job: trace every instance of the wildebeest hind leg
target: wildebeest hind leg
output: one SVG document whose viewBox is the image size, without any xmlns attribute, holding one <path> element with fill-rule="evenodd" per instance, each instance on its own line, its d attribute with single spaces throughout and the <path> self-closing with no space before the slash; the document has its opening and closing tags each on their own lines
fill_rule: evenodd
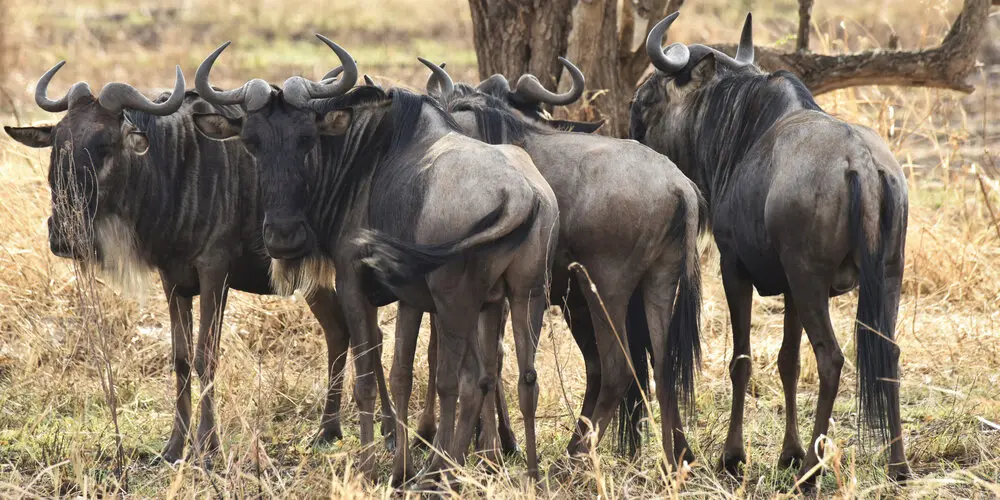
<svg viewBox="0 0 1000 500">
<path fill-rule="evenodd" d="M 196 446 L 197 450 L 207 462 L 219 449 L 219 441 L 215 418 L 214 385 L 214 378 L 218 362 L 218 350 L 221 334 L 221 328 L 229 289 L 226 283 L 227 275 L 210 271 L 200 274 L 200 325 L 198 343 L 195 361 L 195 367 L 201 383 L 201 397 L 200 404 L 201 416 L 197 433 Z"/>
<path fill-rule="evenodd" d="M 648 271 L 642 282 L 642 295 L 649 327 L 650 343 L 653 349 L 654 369 L 654 377 L 656 384 L 656 396 L 661 409 L 661 428 L 663 453 L 670 465 L 676 468 L 678 456 L 675 452 L 673 440 L 675 434 L 682 433 L 679 412 L 672 409 L 677 407 L 677 396 L 671 387 L 667 375 L 672 368 L 667 350 L 668 344 L 668 330 L 671 319 L 674 300 L 681 271 L 680 266 L 667 263 L 659 263 Z"/>
<path fill-rule="evenodd" d="M 784 392 L 786 424 L 782 448 L 778 464 L 779 468 L 789 468 L 801 466 L 805 453 L 799 437 L 797 423 L 797 385 L 800 368 L 800 349 L 802 330 L 802 326 L 791 294 L 785 294 L 784 336 L 778 356 L 778 368 Z"/>
<path fill-rule="evenodd" d="M 584 359 L 586 376 L 586 386 L 580 414 L 575 430 L 567 446 L 567 452 L 571 457 L 579 455 L 583 437 L 585 436 L 593 422 L 593 413 L 600 390 L 601 378 L 601 362 L 596 343 L 592 319 L 584 296 L 578 285 L 571 283 L 564 300 L 558 297 L 559 303 L 563 303 L 563 314 Z"/>
<path fill-rule="evenodd" d="M 740 474 L 740 466 L 746 462 L 743 430 L 744 410 L 747 388 L 751 374 L 752 364 L 750 354 L 750 332 L 752 301 L 752 283 L 739 261 L 722 258 L 721 272 L 733 330 L 733 357 L 729 366 L 733 393 L 729 430 L 720 462 L 720 467 L 735 476 Z"/>
<path fill-rule="evenodd" d="M 816 355 L 819 383 L 819 392 L 813 433 L 810 441 L 805 460 L 799 472 L 799 477 L 810 476 L 810 481 L 815 480 L 814 469 L 819 462 L 817 448 L 822 454 L 822 443 L 817 444 L 817 440 L 827 433 L 834 403 L 837 394 L 844 357 L 836 338 L 829 314 L 829 284 L 820 282 L 814 273 L 798 272 L 788 272 L 789 284 L 796 310 Z"/>
<path fill-rule="evenodd" d="M 511 317 L 519 368 L 518 390 L 520 410 L 523 416 L 525 429 L 525 445 L 528 468 L 528 477 L 538 480 L 538 465 L 535 429 L 535 420 L 538 398 L 538 383 L 535 368 L 535 357 L 546 305 L 546 291 L 544 285 L 525 289 L 509 286 L 511 292 L 510 303 Z"/>
<path fill-rule="evenodd" d="M 193 349 L 192 340 L 192 298 L 176 295 L 173 285 L 164 279 L 163 286 L 168 299 L 170 316 L 173 362 L 176 379 L 176 389 L 175 416 L 170 437 L 163 454 L 163 460 L 172 463 L 182 459 L 184 448 L 190 429 L 191 407 L 191 353 Z"/>
<path fill-rule="evenodd" d="M 887 402 L 888 418 L 890 435 L 889 476 L 896 481 L 902 481 L 912 478 L 912 473 L 905 456 L 902 433 L 899 397 L 899 383 L 886 382 L 890 387 L 890 394 Z M 888 298 L 887 310 L 892 314 L 888 323 L 894 325 L 899 306 L 903 273 L 902 251 L 894 258 L 890 258 L 887 264 L 886 274 Z M 899 357 L 898 345 L 893 354 L 893 362 L 896 366 L 895 371 L 899 373 L 898 361 Z"/>
<path fill-rule="evenodd" d="M 617 293 L 609 287 L 598 286 L 597 290 L 602 296 L 587 292 L 586 296 L 593 325 L 596 345 L 600 360 L 600 385 L 594 407 L 592 424 L 597 432 L 599 442 L 611 421 L 633 377 L 628 362 L 628 343 L 626 335 L 625 320 L 629 295 Z M 590 441 L 582 437 L 576 451 L 577 456 L 590 454 Z M 623 287 L 630 291 L 634 289 L 634 285 Z"/>
<path fill-rule="evenodd" d="M 482 382 L 488 382 L 480 413 L 476 449 L 487 462 L 498 467 L 502 464 L 501 447 L 498 426 L 498 415 L 501 410 L 497 405 L 497 397 L 503 384 L 500 378 L 500 341 L 502 337 L 507 311 L 504 300 L 499 303 L 490 304 L 480 313 L 479 324 L 479 344 L 483 354 L 481 361 L 483 366 L 483 370 L 488 374 L 488 379 Z"/>
<path fill-rule="evenodd" d="M 434 444 L 434 453 L 422 474 L 428 475 L 425 479 L 434 481 L 437 473 L 449 467 L 445 456 L 452 448 L 455 431 L 455 424 L 458 406 L 459 386 L 459 378 L 467 351 L 468 337 L 475 334 L 475 323 L 479 307 L 475 309 L 467 308 L 466 315 L 473 314 L 463 329 L 462 324 L 439 309 L 432 319 L 437 323 L 438 341 L 438 357 L 436 385 L 441 408 L 439 425 Z M 453 308 L 458 312 L 462 312 L 461 308 Z M 453 325 L 458 322 L 458 329 Z"/>
<path fill-rule="evenodd" d="M 343 438 L 340 416 L 344 371 L 350 337 L 339 299 L 334 291 L 329 289 L 318 289 L 307 300 L 311 310 L 323 329 L 327 348 L 328 360 L 328 388 L 319 432 L 316 437 L 316 441 L 321 444 L 332 442 Z"/>
</svg>

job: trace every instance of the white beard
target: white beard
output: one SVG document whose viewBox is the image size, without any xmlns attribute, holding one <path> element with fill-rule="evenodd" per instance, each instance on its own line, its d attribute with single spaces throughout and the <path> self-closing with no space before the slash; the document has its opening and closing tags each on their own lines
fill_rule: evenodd
<svg viewBox="0 0 1000 500">
<path fill-rule="evenodd" d="M 314 291 L 321 288 L 334 289 L 336 271 L 332 259 L 312 254 L 304 258 L 293 262 L 279 259 L 272 259 L 270 271 L 272 286 L 279 295 L 291 295 L 298 289 L 303 295 L 308 296 Z"/>
<path fill-rule="evenodd" d="M 151 283 L 150 279 L 153 269 L 138 253 L 135 232 L 119 216 L 111 215 L 95 221 L 94 241 L 100 250 L 97 265 L 98 274 L 122 295 L 144 302 Z"/>
</svg>

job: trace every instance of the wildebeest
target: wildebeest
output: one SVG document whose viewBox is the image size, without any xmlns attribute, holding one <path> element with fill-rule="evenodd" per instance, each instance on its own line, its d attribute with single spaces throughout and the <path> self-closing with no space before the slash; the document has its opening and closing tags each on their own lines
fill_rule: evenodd
<svg viewBox="0 0 1000 500">
<path fill-rule="evenodd" d="M 344 68 L 340 79 L 315 82 L 292 76 L 277 90 L 260 80 L 252 80 L 235 90 L 215 91 L 207 81 L 212 66 L 228 42 L 201 63 L 195 87 L 212 102 L 244 105 L 248 115 L 234 119 L 217 113 L 197 116 L 198 129 L 217 140 L 238 137 L 256 159 L 264 187 L 264 241 L 268 252 L 279 264 L 271 269 L 278 274 L 305 258 L 330 262 L 336 270 L 336 282 L 356 350 L 373 340 L 376 306 L 400 300 L 392 375 L 400 441 L 392 480 L 398 485 L 413 474 L 405 439 L 413 360 L 420 311 L 434 312 L 439 336 L 437 387 L 441 402 L 441 426 L 434 442 L 445 454 L 436 454 L 426 470 L 435 473 L 447 467 L 445 455 L 462 464 L 484 396 L 495 386 L 495 370 L 489 370 L 498 339 L 477 339 L 477 321 L 499 316 L 504 296 L 510 301 L 519 365 L 520 408 L 524 414 L 529 475 L 538 476 L 533 417 L 538 396 L 534 357 L 546 299 L 546 273 L 559 227 L 555 197 L 524 151 L 514 147 L 487 145 L 456 132 L 454 123 L 432 99 L 395 88 L 387 92 L 369 85 L 349 90 L 357 78 L 357 67 L 344 49 L 318 35 L 341 58 Z M 355 396 L 362 413 L 362 444 L 370 443 L 375 390 L 368 376 L 377 361 L 371 355 L 357 355 Z M 374 466 L 369 446 L 358 463 L 369 475 Z M 462 397 L 457 431 L 455 424 L 459 393 Z"/>
<path fill-rule="evenodd" d="M 573 88 L 560 95 L 546 90 L 533 75 L 523 75 L 512 90 L 504 77 L 496 74 L 476 87 L 454 84 L 444 69 L 424 61 L 433 74 L 427 86 L 467 134 L 493 144 L 517 144 L 525 149 L 554 191 L 560 207 L 560 233 L 553 270 L 552 302 L 561 305 L 586 362 L 587 384 L 580 420 L 567 448 L 571 456 L 588 455 L 587 421 L 592 422 L 602 436 L 634 377 L 625 346 L 639 347 L 633 361 L 641 383 L 645 376 L 645 349 L 652 351 L 657 397 L 662 409 L 663 453 L 673 466 L 679 457 L 694 460 L 681 428 L 677 398 L 681 396 L 692 400 L 695 365 L 699 356 L 700 272 L 697 239 L 700 229 L 700 196 L 696 187 L 668 158 L 634 141 L 560 130 L 564 127 L 591 130 L 592 124 L 548 120 L 538 113 L 539 104 L 566 105 L 578 99 L 584 91 L 584 74 L 567 60 L 560 59 L 573 79 Z M 639 318 L 626 327 L 626 318 L 633 295 Z M 587 271 L 571 273 L 571 263 L 580 263 Z M 637 436 L 633 421 L 626 436 Z"/>
<path fill-rule="evenodd" d="M 64 63 L 60 62 L 42 76 L 36 88 L 35 101 L 45 111 L 67 113 L 55 126 L 4 128 L 11 137 L 26 145 L 39 148 L 52 147 L 48 180 L 52 194 L 52 214 L 48 221 L 50 247 L 54 254 L 97 267 L 115 281 L 135 289 L 152 270 L 158 271 L 169 305 L 177 397 L 173 428 L 162 457 L 171 462 L 182 458 L 191 421 L 192 298 L 201 295 L 198 343 L 193 362 L 202 384 L 201 416 L 194 445 L 207 456 L 218 449 L 213 384 L 225 302 L 230 288 L 257 294 L 274 293 L 269 274 L 270 259 L 264 254 L 261 231 L 262 211 L 257 197 L 259 176 L 242 147 L 210 140 L 195 131 L 194 113 L 214 112 L 236 120 L 244 114 L 238 106 L 213 106 L 193 92 L 185 92 L 183 75 L 178 67 L 174 90 L 152 103 L 132 87 L 121 83 L 109 83 L 95 98 L 86 82 L 77 82 L 65 96 L 55 101 L 47 97 L 47 85 Z M 319 439 L 325 441 L 342 437 L 339 414 L 343 367 L 349 340 L 339 302 L 331 287 L 318 287 L 307 298 L 311 309 L 323 328 L 328 349 L 329 383 Z M 391 408 L 385 396 L 382 406 Z"/>
<path fill-rule="evenodd" d="M 819 438 L 827 432 L 844 360 L 829 317 L 828 299 L 859 286 L 856 337 L 860 419 L 884 438 L 890 436 L 889 469 L 891 477 L 901 480 L 910 474 L 903 447 L 898 388 L 898 355 L 893 333 L 900 300 L 908 206 L 906 181 L 893 155 L 873 130 L 836 119 L 822 111 L 801 81 L 788 72 L 765 73 L 754 65 L 751 15 L 747 17 L 735 59 L 705 46 L 674 43 L 663 50 L 661 41 L 677 13 L 662 20 L 648 35 L 646 49 L 657 71 L 638 87 L 631 109 L 631 136 L 672 158 L 700 187 L 709 202 L 712 231 L 721 254 L 721 272 L 733 326 L 734 350 L 730 367 L 734 398 L 729 432 L 720 464 L 733 473 L 745 459 L 742 421 L 745 396 L 751 368 L 749 338 L 753 287 L 764 296 L 785 294 L 784 338 L 777 361 L 785 395 L 786 428 L 779 466 L 803 462 L 799 474 L 805 477 L 818 462 Z M 819 394 L 813 434 L 807 455 L 799 441 L 796 423 L 796 394 L 801 334 L 803 326 L 815 352 L 819 376 Z"/>
</svg>

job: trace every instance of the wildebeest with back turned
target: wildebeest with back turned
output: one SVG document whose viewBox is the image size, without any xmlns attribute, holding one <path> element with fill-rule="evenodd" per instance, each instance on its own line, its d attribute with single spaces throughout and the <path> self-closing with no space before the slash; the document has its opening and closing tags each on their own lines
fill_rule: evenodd
<svg viewBox="0 0 1000 500">
<path fill-rule="evenodd" d="M 508 146 L 490 146 L 457 133 L 449 116 L 430 98 L 394 88 L 387 93 L 370 85 L 347 91 L 357 78 L 357 67 L 342 48 L 318 35 L 341 59 L 345 67 L 340 80 L 316 82 L 293 76 L 278 90 L 257 79 L 231 91 L 214 91 L 208 81 L 212 65 L 228 43 L 216 50 L 200 66 L 195 84 L 204 97 L 218 103 L 243 104 L 248 113 L 244 119 L 208 113 L 195 118 L 200 131 L 216 139 L 238 138 L 255 157 L 264 186 L 264 240 L 268 253 L 282 264 L 272 268 L 277 274 L 307 257 L 332 262 L 356 354 L 355 398 L 361 410 L 363 446 L 371 442 L 371 412 L 375 397 L 369 375 L 379 361 L 358 349 L 374 341 L 376 306 L 400 300 L 392 389 L 399 414 L 399 444 L 392 480 L 398 485 L 413 474 L 405 445 L 407 408 L 412 382 L 412 365 L 420 311 L 434 312 L 440 337 L 437 382 L 441 405 L 441 426 L 434 441 L 438 451 L 426 469 L 433 474 L 451 466 L 447 455 L 462 465 L 485 394 L 494 387 L 496 371 L 486 368 L 496 357 L 496 330 L 482 330 L 493 338 L 477 339 L 477 321 L 498 316 L 504 297 L 509 298 L 518 356 L 520 405 L 524 417 L 529 474 L 537 477 L 534 418 L 538 395 L 534 356 L 546 302 L 546 275 L 558 229 L 558 212 L 554 196 L 523 150 Z M 374 465 L 370 447 L 366 447 L 358 464 L 370 476 Z M 457 431 L 455 424 L 459 393 L 462 397 Z"/>
<path fill-rule="evenodd" d="M 838 120 L 822 111 L 802 82 L 788 72 L 765 73 L 754 65 L 751 18 L 748 14 L 735 59 L 705 46 L 674 43 L 663 50 L 661 40 L 677 14 L 670 15 L 649 32 L 646 49 L 657 70 L 638 88 L 631 109 L 631 135 L 636 139 L 671 157 L 699 186 L 709 202 L 712 231 L 721 254 L 721 272 L 733 327 L 734 351 L 730 367 L 734 397 L 730 427 L 720 465 L 734 473 L 744 461 L 743 408 L 751 368 L 749 339 L 753 287 L 763 296 L 785 294 L 784 338 L 777 361 L 785 395 L 786 429 L 779 465 L 787 467 L 801 461 L 800 478 L 818 465 L 819 438 L 827 432 L 844 360 L 829 316 L 829 298 L 860 286 L 855 334 L 856 338 L 860 420 L 883 438 L 890 437 L 889 472 L 897 480 L 911 474 L 904 455 L 899 403 L 898 349 L 893 338 L 903 272 L 908 203 L 906 181 L 894 157 L 879 136 L 870 129 Z M 815 350 L 819 377 L 819 394 L 814 428 L 807 455 L 799 439 L 796 423 L 796 395 L 802 327 Z"/>
<path fill-rule="evenodd" d="M 154 269 L 159 273 L 169 306 L 177 400 L 171 435 L 162 456 L 171 462 L 182 459 L 190 425 L 192 363 L 202 384 L 201 417 L 193 444 L 208 456 L 220 447 L 216 430 L 213 381 L 225 304 L 229 288 L 257 294 L 273 294 L 269 273 L 270 260 L 263 253 L 257 174 L 251 159 L 238 145 L 217 143 L 196 132 L 192 118 L 195 113 L 214 112 L 235 119 L 244 114 L 238 106 L 213 106 L 193 92 L 185 93 L 183 76 L 178 66 L 174 91 L 152 102 L 128 85 L 111 82 L 95 97 L 86 83 L 76 83 L 64 97 L 54 101 L 47 97 L 47 85 L 62 65 L 62 61 L 43 75 L 36 88 L 35 101 L 45 111 L 67 113 L 55 126 L 4 128 L 11 137 L 30 147 L 51 147 L 49 182 L 52 193 L 52 214 L 48 221 L 51 252 L 93 267 L 130 291 L 140 293 L 144 278 Z M 307 302 L 324 330 L 328 351 L 329 384 L 319 438 L 328 441 L 342 437 L 339 413 L 344 360 L 348 344 L 346 325 L 335 293 L 328 287 L 314 290 Z M 198 345 L 192 360 L 192 298 L 201 295 Z"/>
<path fill-rule="evenodd" d="M 497 74 L 476 86 L 454 84 L 444 69 L 424 61 L 432 72 L 427 91 L 439 99 L 466 134 L 492 144 L 517 144 L 525 149 L 553 190 L 560 205 L 560 231 L 553 271 L 552 302 L 561 306 L 586 363 L 587 383 L 580 419 L 567 448 L 571 456 L 589 455 L 588 420 L 602 437 L 633 380 L 626 344 L 633 355 L 632 364 L 641 383 L 647 379 L 645 350 L 652 352 L 657 395 L 663 414 L 661 421 L 664 456 L 675 467 L 678 459 L 695 460 L 681 429 L 678 396 L 693 404 L 694 374 L 699 356 L 699 324 L 701 288 L 697 239 L 701 225 L 701 198 L 695 185 L 666 157 L 634 141 L 560 130 L 564 127 L 592 131 L 593 124 L 548 120 L 537 111 L 540 104 L 565 105 L 578 100 L 585 88 L 584 74 L 567 60 L 560 58 L 573 80 L 573 88 L 561 95 L 547 91 L 533 75 L 522 76 L 512 90 L 506 79 Z M 626 443 L 634 454 L 639 436 L 637 426 L 643 404 L 641 393 L 627 402 L 621 419 Z M 571 273 L 571 263 L 580 263 L 587 271 Z M 628 309 L 635 320 L 625 327 Z"/>
</svg>

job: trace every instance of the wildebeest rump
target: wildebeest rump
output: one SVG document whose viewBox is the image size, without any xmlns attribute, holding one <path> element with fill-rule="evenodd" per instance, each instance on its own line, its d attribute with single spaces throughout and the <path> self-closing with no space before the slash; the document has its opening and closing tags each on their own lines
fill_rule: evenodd
<svg viewBox="0 0 1000 500">
<path fill-rule="evenodd" d="M 201 64 L 195 86 L 215 102 L 243 103 L 248 111 L 245 120 L 205 114 L 196 120 L 201 131 L 216 139 L 239 137 L 256 158 L 265 187 L 265 244 L 270 255 L 290 266 L 307 256 L 333 261 L 336 280 L 355 348 L 375 343 L 375 305 L 400 300 L 392 387 L 399 416 L 398 437 L 406 437 L 406 410 L 410 393 L 419 311 L 434 312 L 440 335 L 437 388 L 441 399 L 441 425 L 435 445 L 461 465 L 484 397 L 496 383 L 494 370 L 485 365 L 496 359 L 497 338 L 476 340 L 480 310 L 486 316 L 498 315 L 505 295 L 510 301 L 520 368 L 520 401 L 525 423 L 529 474 L 536 475 L 534 413 L 538 395 L 534 356 L 545 305 L 546 272 L 559 224 L 554 196 L 523 150 L 508 146 L 490 146 L 457 133 L 448 115 L 431 99 L 395 88 L 387 93 L 370 85 L 348 91 L 358 76 L 350 55 L 331 41 L 320 37 L 340 58 L 345 67 L 341 79 L 313 82 L 293 76 L 277 91 L 256 79 L 233 91 L 213 91 L 208 82 L 209 71 L 225 44 Z M 371 442 L 371 411 L 374 395 L 369 373 L 380 368 L 373 357 L 356 352 L 356 398 L 362 413 L 362 444 Z M 402 438 L 392 479 L 399 484 L 413 473 Z M 445 455 L 435 455 L 427 469 L 435 473 L 448 466 Z M 358 462 L 370 474 L 374 465 L 369 447 Z M 455 429 L 459 393 L 462 409 Z"/>
<path fill-rule="evenodd" d="M 560 206 L 560 231 L 553 271 L 552 302 L 561 305 L 586 362 L 587 386 L 580 419 L 567 449 L 573 456 L 588 455 L 587 421 L 593 422 L 602 436 L 634 377 L 623 345 L 637 339 L 627 339 L 626 317 L 631 297 L 635 296 L 640 316 L 645 315 L 637 356 L 632 361 L 641 379 L 645 377 L 645 348 L 653 353 L 657 397 L 665 417 L 661 419 L 664 455 L 675 466 L 678 457 L 694 458 L 681 429 L 677 400 L 679 395 L 693 403 L 694 373 L 699 356 L 700 270 L 696 239 L 700 230 L 700 197 L 697 189 L 668 158 L 634 141 L 558 130 L 549 126 L 586 128 L 588 124 L 564 122 L 551 123 L 539 114 L 528 120 L 518 110 L 535 113 L 540 103 L 556 105 L 571 103 L 583 95 L 584 75 L 566 59 L 561 59 L 575 82 L 571 90 L 559 95 L 545 90 L 533 75 L 522 76 L 512 91 L 499 74 L 474 87 L 454 84 L 443 68 L 424 62 L 433 71 L 427 90 L 441 100 L 465 133 L 493 144 L 517 144 L 526 150 L 554 191 Z M 581 263 L 587 271 L 571 275 L 570 264 Z M 627 436 L 639 435 L 632 425 Z"/>
<path fill-rule="evenodd" d="M 873 130 L 836 119 L 822 111 L 802 83 L 789 72 L 764 73 L 753 64 L 752 24 L 748 14 L 735 59 L 705 46 L 674 43 L 663 50 L 660 42 L 677 13 L 661 21 L 647 38 L 647 51 L 657 70 L 639 87 L 631 108 L 631 136 L 672 158 L 700 187 L 709 202 L 711 227 L 721 255 L 721 271 L 733 327 L 734 349 L 731 365 L 734 398 L 730 427 L 721 464 L 734 473 L 745 458 L 742 424 L 744 401 L 751 368 L 749 335 L 753 287 L 762 295 L 785 294 L 784 338 L 777 362 L 785 394 L 786 430 L 779 466 L 802 462 L 802 477 L 818 464 L 817 440 L 827 432 L 844 358 L 833 331 L 828 308 L 829 298 L 860 286 L 856 331 L 859 404 L 861 420 L 890 441 L 889 475 L 900 480 L 910 474 L 903 449 L 899 404 L 898 355 L 894 334 L 903 271 L 908 202 L 906 181 L 893 155 Z M 800 444 L 796 424 L 796 395 L 801 334 L 803 326 L 816 354 L 820 386 L 813 434 L 807 455 Z"/>
<path fill-rule="evenodd" d="M 238 106 L 213 106 L 185 88 L 179 67 L 174 91 L 151 103 L 128 85 L 112 83 L 94 98 L 87 83 L 76 83 L 65 97 L 52 101 L 45 94 L 49 82 L 63 64 L 59 63 L 42 77 L 36 89 L 36 103 L 49 112 L 68 112 L 56 126 L 4 128 L 17 141 L 32 147 L 51 147 L 49 178 L 53 201 L 48 234 L 52 253 L 94 266 L 124 287 L 134 290 L 152 270 L 158 270 L 169 305 L 177 397 L 172 433 L 162 456 L 171 462 L 182 458 L 190 424 L 192 363 L 202 382 L 201 417 L 194 443 L 202 452 L 211 453 L 219 447 L 215 424 L 213 383 L 225 304 L 229 288 L 257 294 L 273 294 L 269 273 L 270 261 L 264 253 L 261 232 L 262 213 L 258 200 L 258 174 L 241 146 L 209 140 L 196 131 L 192 119 L 194 113 L 214 112 L 236 119 L 244 114 Z M 337 297 L 328 286 L 307 296 L 309 306 L 323 328 L 328 349 L 329 384 L 319 438 L 327 441 L 342 436 L 339 414 L 342 376 L 349 337 Z M 192 298 L 201 295 L 198 346 L 192 357 Z"/>
</svg>

